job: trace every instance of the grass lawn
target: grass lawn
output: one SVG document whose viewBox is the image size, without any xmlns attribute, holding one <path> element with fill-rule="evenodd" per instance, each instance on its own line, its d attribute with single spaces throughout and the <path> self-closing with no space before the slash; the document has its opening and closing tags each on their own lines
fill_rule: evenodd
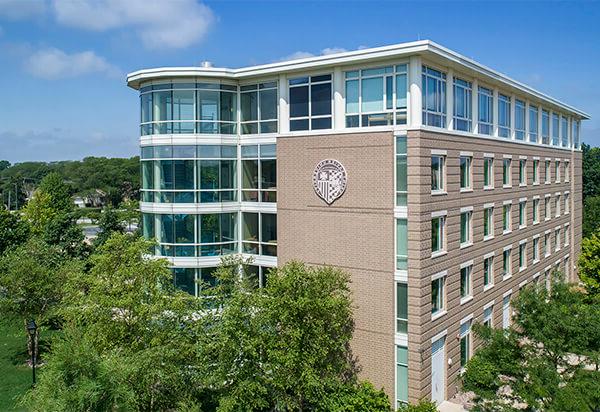
<svg viewBox="0 0 600 412">
<path fill-rule="evenodd" d="M 31 387 L 32 377 L 32 370 L 25 364 L 28 357 L 26 347 L 26 333 L 23 326 L 17 321 L 4 319 L 0 321 L 0 411 L 24 411 L 25 409 L 16 407 L 17 400 L 15 398 L 24 393 Z"/>
</svg>

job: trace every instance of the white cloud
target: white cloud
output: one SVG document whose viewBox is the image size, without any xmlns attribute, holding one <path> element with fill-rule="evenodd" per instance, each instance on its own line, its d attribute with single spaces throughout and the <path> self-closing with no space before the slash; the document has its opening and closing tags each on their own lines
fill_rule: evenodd
<svg viewBox="0 0 600 412">
<path fill-rule="evenodd" d="M 15 20 L 44 15 L 46 9 L 46 0 L 0 0 L 0 16 Z"/>
<path fill-rule="evenodd" d="M 310 52 L 302 51 L 298 51 L 291 54 L 276 60 L 277 62 L 292 60 L 307 58 L 311 57 L 315 57 L 316 55 Z M 325 48 L 320 51 L 319 55 L 327 55 L 346 52 L 349 50 L 343 48 L 337 47 L 332 47 L 330 48 Z"/>
<path fill-rule="evenodd" d="M 214 16 L 210 8 L 194 0 L 77 0 L 53 0 L 53 7 L 58 23 L 68 26 L 91 31 L 106 31 L 134 27 L 137 34 L 146 48 L 152 49 L 169 48 L 182 48 L 187 47 L 203 38 L 214 21 Z"/>
<path fill-rule="evenodd" d="M 61 50 L 54 48 L 47 48 L 35 52 L 28 57 L 24 63 L 26 70 L 34 76 L 46 79 L 53 79 L 74 77 L 94 73 L 102 74 L 116 77 L 121 76 L 121 72 L 116 67 L 109 63 L 102 57 L 97 55 L 92 51 L 85 51 L 77 53 L 68 54 Z"/>
</svg>

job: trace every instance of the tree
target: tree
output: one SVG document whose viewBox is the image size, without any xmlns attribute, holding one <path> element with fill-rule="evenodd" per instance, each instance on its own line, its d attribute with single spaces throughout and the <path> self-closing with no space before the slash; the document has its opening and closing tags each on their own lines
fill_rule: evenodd
<svg viewBox="0 0 600 412">
<path fill-rule="evenodd" d="M 10 212 L 0 208 L 0 256 L 11 247 L 15 247 L 25 242 L 29 235 L 29 228 L 26 222 L 20 219 L 19 216 Z"/>
<path fill-rule="evenodd" d="M 579 277 L 584 284 L 588 292 L 592 295 L 600 297 L 600 232 L 595 232 L 582 240 L 582 247 L 578 262 L 578 269 Z"/>
<path fill-rule="evenodd" d="M 254 288 L 244 261 L 234 258 L 225 260 L 223 265 L 216 273 L 217 283 L 216 287 L 203 287 L 207 312 L 198 320 L 198 372 L 203 386 L 210 389 L 209 396 L 221 411 L 248 410 L 353 410 L 351 404 L 363 394 L 367 399 L 358 401 L 372 406 L 372 410 L 389 410 L 390 402 L 382 392 L 359 385 L 356 378 L 357 369 L 350 351 L 349 344 L 353 329 L 351 299 L 348 284 L 348 274 L 330 267 L 314 268 L 299 262 L 291 262 L 271 271 L 265 289 Z M 348 400 L 348 405 L 340 405 L 336 400 Z"/>
<path fill-rule="evenodd" d="M 512 303 L 515 310 L 513 327 L 508 330 L 497 330 L 479 325 L 474 326 L 475 333 L 480 338 L 482 345 L 468 363 L 463 377 L 464 389 L 475 392 L 478 410 L 531 410 L 562 411 L 566 410 L 593 411 L 600 407 L 600 373 L 598 369 L 600 358 L 600 307 L 590 303 L 587 296 L 556 278 L 549 293 L 543 286 L 529 286 L 524 288 Z"/>
<path fill-rule="evenodd" d="M 589 196 L 593 196 L 600 195 L 600 148 L 596 147 L 591 147 L 584 143 L 582 146 L 583 161 L 582 159 L 583 185 L 583 194 L 584 200 Z"/>
<path fill-rule="evenodd" d="M 25 325 L 29 319 L 34 319 L 41 325 L 56 317 L 59 308 L 64 296 L 63 286 L 70 276 L 80 273 L 81 267 L 79 262 L 65 259 L 61 252 L 57 247 L 49 245 L 37 238 L 31 238 L 24 244 L 8 251 L 5 255 L 0 258 L 0 307 L 3 313 L 11 314 L 21 319 Z M 30 354 L 32 346 L 30 340 L 29 345 Z"/>
<path fill-rule="evenodd" d="M 195 382 L 195 329 L 191 326 L 200 309 L 199 300 L 175 288 L 166 260 L 156 260 L 145 257 L 150 243 L 142 239 L 122 234 L 114 234 L 90 257 L 91 271 L 69 278 L 65 287 L 67 291 L 62 311 L 64 335 L 54 342 L 44 370 L 36 387 L 25 396 L 24 403 L 33 411 L 70 411 L 74 410 L 105 411 L 123 410 L 156 411 L 199 408 L 198 386 Z"/>
<path fill-rule="evenodd" d="M 582 227 L 583 237 L 589 237 L 600 228 L 600 195 L 586 197 L 584 201 L 583 214 L 583 223 Z"/>
<path fill-rule="evenodd" d="M 120 214 L 113 208 L 109 206 L 109 207 L 104 208 L 102 212 L 98 221 L 100 231 L 94 243 L 96 247 L 101 245 L 105 243 L 110 236 L 115 233 L 124 233 L 124 226 Z"/>
<path fill-rule="evenodd" d="M 11 165 L 11 163 L 9 161 L 5 160 L 0 160 L 0 172 L 10 167 Z"/>
</svg>

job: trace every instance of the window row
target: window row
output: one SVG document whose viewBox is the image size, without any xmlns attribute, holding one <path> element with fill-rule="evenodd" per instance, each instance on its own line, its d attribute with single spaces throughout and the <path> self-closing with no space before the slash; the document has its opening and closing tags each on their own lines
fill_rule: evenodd
<svg viewBox="0 0 600 412">
<path fill-rule="evenodd" d="M 256 202 L 276 202 L 276 170 L 275 145 L 246 145 L 241 147 L 241 161 L 237 162 L 236 146 L 198 146 L 197 152 L 194 156 L 195 146 L 160 146 L 145 148 L 155 152 L 142 154 L 141 170 L 142 178 L 142 201 L 164 203 L 205 203 L 238 201 L 237 187 L 241 187 L 241 200 Z M 152 156 L 162 159 L 168 155 L 180 158 L 173 160 L 145 160 Z M 207 156 L 201 160 L 186 160 L 198 156 Z M 209 148 L 211 152 L 207 153 L 205 148 Z M 188 156 L 184 156 L 186 147 Z M 237 182 L 240 175 L 242 180 Z"/>
<path fill-rule="evenodd" d="M 141 108 L 141 135 L 180 133 L 226 134 L 238 134 L 238 86 L 215 83 L 172 83 L 144 87 L 140 90 Z M 255 84 L 241 86 L 239 92 L 239 122 L 241 134 L 274 133 L 278 132 L 278 101 L 277 82 Z"/>
<path fill-rule="evenodd" d="M 431 224 L 431 250 L 433 256 L 443 253 L 447 251 L 446 228 L 447 214 L 443 213 L 433 213 Z M 474 207 L 465 207 L 460 209 L 460 221 L 459 230 L 460 248 L 464 248 L 472 245 L 474 240 L 473 229 Z M 396 269 L 406 269 L 407 240 L 406 219 L 396 219 L 397 230 L 396 253 Z M 483 240 L 486 241 L 495 238 L 495 221 L 496 207 L 494 203 L 484 204 L 481 217 L 483 229 Z M 501 206 L 502 234 L 510 234 L 513 229 L 513 201 L 504 201 Z M 517 211 L 518 217 L 518 229 L 523 229 L 527 227 L 529 221 L 528 208 L 528 202 L 526 198 L 519 199 Z M 541 217 L 541 200 L 539 196 L 535 196 L 532 201 L 532 207 L 531 218 L 534 225 L 540 223 Z M 544 201 L 543 216 L 545 221 L 551 220 L 552 205 L 551 196 L 545 196 Z M 561 214 L 561 194 L 556 194 L 554 198 L 554 217 L 559 218 Z M 570 205 L 569 192 L 563 194 L 564 200 L 564 214 L 570 214 Z"/>
<path fill-rule="evenodd" d="M 445 72 L 423 65 L 422 70 L 422 124 L 443 128 L 447 128 L 447 116 L 451 116 L 453 130 L 471 132 L 548 145 L 580 148 L 580 124 L 578 120 L 549 110 L 502 93 L 483 86 L 475 87 L 471 81 L 454 76 L 451 84 L 447 85 L 448 80 Z M 447 105 L 447 86 L 452 92 L 452 112 L 448 114 Z M 477 103 L 477 113 L 474 113 L 473 102 Z M 498 130 L 493 130 L 495 122 Z"/>
<path fill-rule="evenodd" d="M 178 267 L 170 269 L 173 273 L 173 280 L 176 287 L 194 296 L 201 296 L 201 289 L 204 287 L 214 287 L 218 282 L 215 276 L 218 267 L 196 268 L 183 268 Z M 247 278 L 250 284 L 256 288 L 261 288 L 266 286 L 269 271 L 273 268 L 261 266 L 248 265 L 244 267 L 244 274 Z"/>
<path fill-rule="evenodd" d="M 142 213 L 142 229 L 145 239 L 153 239 L 157 241 L 155 255 L 161 256 L 190 257 L 216 256 L 240 252 L 259 255 L 277 256 L 277 221 L 276 214 L 244 212 L 239 213 L 180 214 L 158 214 Z M 241 221 L 241 233 L 238 235 L 238 221 Z"/>
<path fill-rule="evenodd" d="M 520 186 L 527 186 L 529 182 L 529 175 L 531 175 L 531 181 L 533 185 L 539 185 L 542 173 L 543 172 L 544 184 L 550 184 L 554 175 L 554 183 L 561 183 L 561 170 L 564 177 L 564 183 L 570 182 L 571 170 L 570 161 L 555 160 L 552 170 L 552 161 L 547 159 L 543 161 L 543 170 L 539 159 L 533 159 L 530 163 L 526 157 L 519 157 L 517 165 L 517 181 Z M 448 160 L 446 154 L 432 154 L 430 167 L 431 175 L 431 189 L 433 194 L 442 194 L 447 192 L 446 181 Z M 458 158 L 460 191 L 473 191 L 474 159 L 472 154 L 463 153 Z M 490 190 L 495 188 L 496 162 L 495 157 L 491 155 L 484 155 L 482 167 L 483 181 L 483 190 Z M 501 161 L 502 174 L 501 181 L 503 189 L 513 187 L 513 157 L 505 154 Z M 397 171 L 399 170 L 399 157 L 397 153 Z M 397 172 L 397 180 L 401 177 Z M 402 170 L 406 171 L 405 164 Z"/>
</svg>

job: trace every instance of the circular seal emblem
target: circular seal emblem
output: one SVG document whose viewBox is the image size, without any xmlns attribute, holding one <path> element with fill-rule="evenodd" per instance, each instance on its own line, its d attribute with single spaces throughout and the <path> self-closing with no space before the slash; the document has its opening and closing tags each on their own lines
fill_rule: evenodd
<svg viewBox="0 0 600 412">
<path fill-rule="evenodd" d="M 339 161 L 332 159 L 326 159 L 319 162 L 315 167 L 313 175 L 313 184 L 316 194 L 321 198 L 329 205 L 330 205 L 345 192 L 347 181 L 347 176 L 345 168 Z"/>
</svg>

